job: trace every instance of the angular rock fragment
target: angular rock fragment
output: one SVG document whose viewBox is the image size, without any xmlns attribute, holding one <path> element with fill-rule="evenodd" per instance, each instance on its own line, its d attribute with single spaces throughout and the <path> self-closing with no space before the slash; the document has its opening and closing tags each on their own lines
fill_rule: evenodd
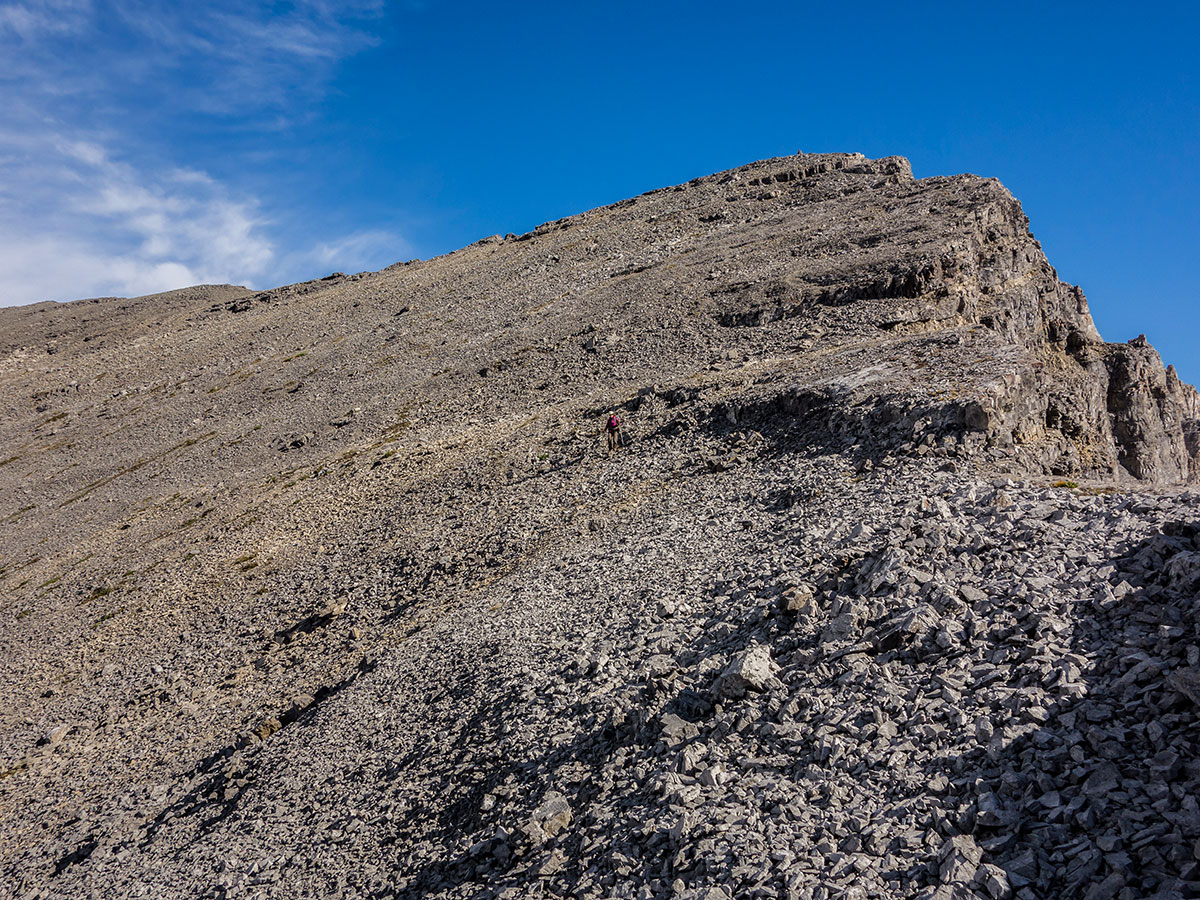
<svg viewBox="0 0 1200 900">
<path fill-rule="evenodd" d="M 1195 704 L 1200 707 L 1200 668 L 1194 667 L 1174 669 L 1166 679 L 1169 686 L 1185 696 Z"/>
<path fill-rule="evenodd" d="M 762 692 L 780 669 L 772 659 L 768 648 L 761 645 L 754 645 L 737 656 L 722 673 L 716 683 L 716 694 L 723 699 L 737 699 L 742 697 L 748 692 Z"/>
<path fill-rule="evenodd" d="M 982 856 L 982 851 L 972 838 L 966 835 L 959 835 L 950 839 L 943 845 L 938 854 L 939 864 L 939 877 L 943 883 L 969 883 L 974 879 Z"/>
<path fill-rule="evenodd" d="M 572 811 L 565 797 L 557 793 L 551 793 L 535 811 L 532 817 L 541 827 L 547 836 L 554 837 L 570 825 L 572 818 Z"/>
<path fill-rule="evenodd" d="M 990 864 L 983 864 L 976 873 L 975 879 L 985 894 L 993 900 L 1006 900 L 1012 894 L 1007 874 L 1001 867 Z"/>
<path fill-rule="evenodd" d="M 779 606 L 782 611 L 795 615 L 811 615 L 813 611 L 814 592 L 811 586 L 804 584 L 795 584 L 786 588 L 780 596 Z"/>
</svg>

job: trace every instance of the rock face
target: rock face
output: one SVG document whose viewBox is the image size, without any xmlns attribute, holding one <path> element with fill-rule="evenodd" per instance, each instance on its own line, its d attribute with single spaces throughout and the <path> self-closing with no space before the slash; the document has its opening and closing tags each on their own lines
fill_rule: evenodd
<svg viewBox="0 0 1200 900">
<path fill-rule="evenodd" d="M 264 291 L 214 285 L 154 296 L 0 311 L 0 896 L 833 898 L 1181 898 L 1199 891 L 1200 531 L 1195 515 L 1200 399 L 1144 342 L 1102 343 L 1079 290 L 1058 282 L 1016 202 L 996 181 L 967 176 L 913 180 L 907 161 L 830 153 L 758 162 L 421 262 Z M 598 433 L 609 409 L 625 421 L 624 446 L 608 454 Z"/>
</svg>

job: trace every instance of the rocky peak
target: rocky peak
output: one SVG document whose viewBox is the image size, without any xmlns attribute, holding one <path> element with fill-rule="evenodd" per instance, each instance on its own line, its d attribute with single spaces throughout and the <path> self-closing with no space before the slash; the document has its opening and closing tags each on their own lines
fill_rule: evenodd
<svg viewBox="0 0 1200 900">
<path fill-rule="evenodd" d="M 1200 398 L 1145 342 L 1103 343 L 1079 289 L 1058 281 L 1017 201 L 995 180 L 966 175 L 915 180 L 904 158 L 806 154 L 748 164 L 428 259 L 254 292 L 229 285 L 0 311 L 0 875 L 3 896 L 671 898 L 1118 898 L 1191 896 L 1198 888 L 1200 756 L 1192 727 L 1200 694 L 1195 601 L 1200 554 L 1195 517 Z M 609 450 L 601 431 L 611 409 L 624 423 L 618 447 Z"/>
</svg>

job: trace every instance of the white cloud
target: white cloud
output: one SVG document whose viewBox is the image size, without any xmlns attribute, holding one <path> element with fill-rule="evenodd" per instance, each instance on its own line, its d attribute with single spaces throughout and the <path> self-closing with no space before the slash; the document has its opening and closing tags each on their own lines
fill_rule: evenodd
<svg viewBox="0 0 1200 900">
<path fill-rule="evenodd" d="M 194 132 L 198 116 L 215 116 L 248 134 L 269 132 L 300 116 L 324 90 L 339 60 L 375 42 L 367 27 L 383 13 L 383 0 L 295 0 L 291 3 L 215 0 L 196 5 L 159 0 L 0 0 L 0 83 L 15 88 L 0 107 L 0 305 L 104 295 L 132 296 L 203 282 L 229 282 L 261 287 L 335 268 L 351 270 L 393 263 L 408 248 L 385 230 L 364 230 L 335 239 L 298 238 L 308 249 L 279 248 L 279 225 L 262 212 L 270 178 L 255 179 L 247 162 L 246 188 L 234 188 L 212 177 L 189 143 L 172 144 L 172 122 Z M 271 198 L 276 220 L 288 199 Z M 236 170 L 228 156 L 221 167 Z"/>
<path fill-rule="evenodd" d="M 58 35 L 79 32 L 85 28 L 90 18 L 91 10 L 91 0 L 25 0 L 25 2 L 0 3 L 0 34 L 8 32 L 27 42 L 48 35 Z"/>
<path fill-rule="evenodd" d="M 0 0 L 0 77 L 20 79 L 27 98 L 38 95 L 76 104 L 76 114 L 86 114 L 86 103 L 111 100 L 113 93 L 139 92 L 143 102 L 162 106 L 165 111 L 193 110 L 211 114 L 231 115 L 289 107 L 321 95 L 337 62 L 377 42 L 369 29 L 383 15 L 383 0 L 296 0 L 287 4 L 258 0 L 213 0 L 186 4 L 169 0 Z"/>
<path fill-rule="evenodd" d="M 95 250 L 60 237 L 42 237 L 22 240 L 0 231 L 0 271 L 4 272 L 5 281 L 0 287 L 0 305 L 17 305 L 49 299 L 72 299 L 95 296 L 138 296 L 202 282 L 200 278 L 184 265 L 173 262 L 156 263 L 140 259 L 99 254 Z"/>
<path fill-rule="evenodd" d="M 205 173 L 190 169 L 155 170 L 112 159 L 108 149 L 97 142 L 0 133 L 0 246 L 0 306 L 98 296 L 136 296 L 201 283 L 233 283 L 259 288 L 312 277 L 334 270 L 355 271 L 380 268 L 412 254 L 406 240 L 386 230 L 362 230 L 296 250 L 281 252 L 271 234 L 274 223 L 260 212 L 260 203 L 254 196 L 238 195 Z"/>
<path fill-rule="evenodd" d="M 352 233 L 334 241 L 319 243 L 307 256 L 324 266 L 349 272 L 381 268 L 411 255 L 412 248 L 406 241 L 393 233 L 382 230 L 369 230 Z"/>
<path fill-rule="evenodd" d="M 190 170 L 148 171 L 111 159 L 106 148 L 94 142 L 68 141 L 49 135 L 39 142 L 26 135 L 14 140 L 0 136 L 0 180 L 23 189 L 0 194 L 0 303 L 11 304 L 112 294 L 130 296 L 205 282 L 253 283 L 271 270 L 277 255 L 254 197 L 236 197 L 206 174 Z"/>
</svg>

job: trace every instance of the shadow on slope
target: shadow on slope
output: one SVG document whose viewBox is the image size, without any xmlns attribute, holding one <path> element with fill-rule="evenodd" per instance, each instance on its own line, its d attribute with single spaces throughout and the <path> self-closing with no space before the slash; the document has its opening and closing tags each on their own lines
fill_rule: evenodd
<svg viewBox="0 0 1200 900">
<path fill-rule="evenodd" d="M 1017 665 L 1017 689 L 995 704 L 996 712 L 1022 720 L 1014 736 L 998 731 L 988 740 L 989 723 L 979 725 L 980 748 L 947 761 L 972 803 L 963 810 L 960 825 L 974 832 L 989 859 L 1005 868 L 1018 897 L 1056 897 L 1092 900 L 1200 897 L 1200 865 L 1195 844 L 1200 836 L 1200 754 L 1195 735 L 1200 686 L 1197 648 L 1197 589 L 1200 581 L 1200 528 L 1196 523 L 1168 521 L 1161 532 L 1133 546 L 1112 561 L 1111 579 L 1098 584 L 1096 597 L 1072 610 L 1070 647 L 1056 635 L 1065 621 L 1035 608 L 1005 627 L 1003 656 Z"/>
</svg>

